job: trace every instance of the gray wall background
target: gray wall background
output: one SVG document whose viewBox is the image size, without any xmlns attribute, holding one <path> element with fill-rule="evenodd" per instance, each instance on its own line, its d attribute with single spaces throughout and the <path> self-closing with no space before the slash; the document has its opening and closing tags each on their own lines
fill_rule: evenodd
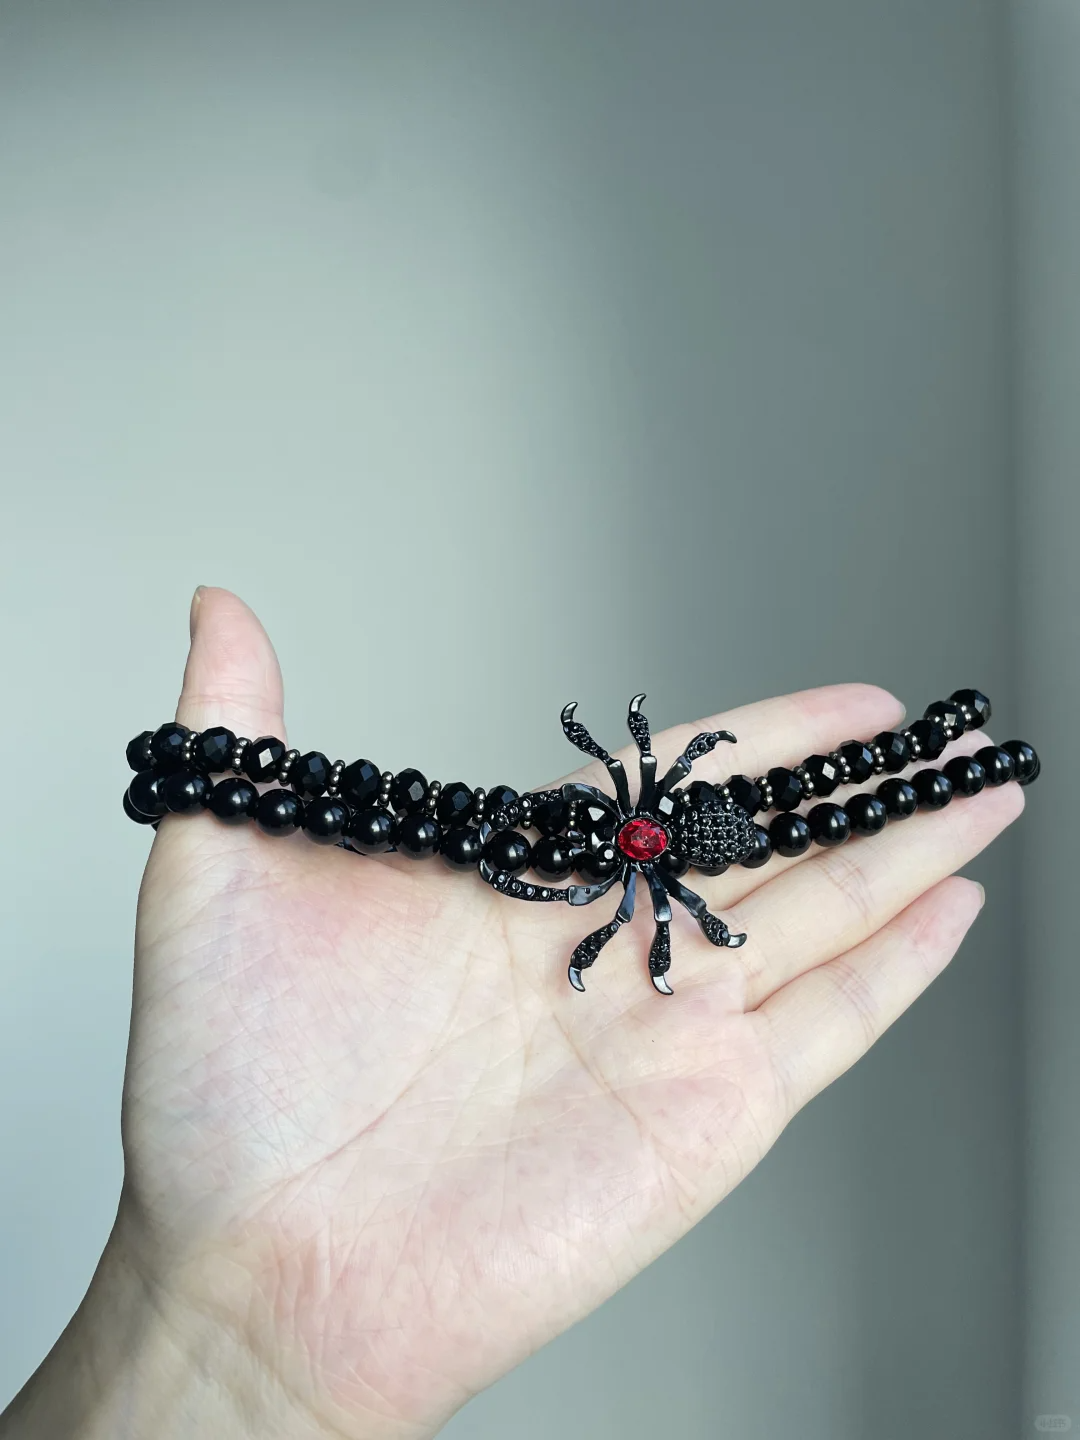
<svg viewBox="0 0 1080 1440">
<path fill-rule="evenodd" d="M 121 741 L 170 711 L 184 658 L 188 593 L 200 581 L 233 586 L 259 610 L 282 654 L 292 736 L 339 752 L 532 781 L 564 763 L 556 712 L 577 695 L 601 731 L 618 722 L 627 693 L 649 690 L 655 724 L 808 684 L 859 677 L 890 685 L 915 708 L 958 684 L 979 683 L 996 699 L 995 735 L 1031 731 L 1052 764 L 1076 705 L 1074 674 L 1059 675 L 1077 613 L 1069 525 L 1075 534 L 1078 192 L 1058 127 L 1077 129 L 1078 22 L 1068 0 L 1007 8 L 994 0 L 511 0 L 265 1 L 0 0 L 0 453 L 8 791 L 0 965 L 0 1401 L 19 1388 L 79 1300 L 110 1225 L 121 1176 L 118 1129 L 134 903 L 146 839 L 120 815 Z M 865 1063 L 809 1108 L 747 1183 L 688 1238 L 597 1313 L 471 1404 L 444 1432 L 457 1440 L 679 1436 L 1013 1440 L 1042 1412 L 1079 1414 L 1076 1305 L 1074 988 L 1064 914 L 1066 839 L 1051 830 L 1049 773 L 1022 826 L 975 866 L 990 901 L 955 965 Z M 633 604 L 633 571 L 662 578 L 660 597 Z M 665 1373 L 643 1363 L 659 1321 L 667 1334 Z"/>
</svg>

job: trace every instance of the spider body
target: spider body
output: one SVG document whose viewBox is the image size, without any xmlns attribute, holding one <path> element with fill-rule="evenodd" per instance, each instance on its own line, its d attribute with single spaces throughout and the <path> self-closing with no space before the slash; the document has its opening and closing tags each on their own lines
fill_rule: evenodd
<svg viewBox="0 0 1080 1440">
<path fill-rule="evenodd" d="M 648 722 L 640 708 L 644 694 L 631 700 L 627 723 L 638 749 L 640 778 L 637 801 L 632 801 L 624 765 L 600 746 L 574 716 L 576 704 L 566 705 L 561 716 L 564 733 L 577 748 L 606 765 L 615 794 L 576 781 L 526 798 L 538 806 L 563 801 L 569 808 L 568 841 L 579 872 L 596 879 L 563 887 L 532 884 L 483 858 L 479 871 L 486 882 L 512 898 L 543 902 L 562 901 L 577 906 L 592 903 L 620 883 L 624 892 L 614 918 L 585 937 L 574 950 L 567 972 L 571 985 L 583 992 L 582 972 L 594 963 L 603 947 L 634 914 L 639 875 L 644 877 L 652 904 L 655 932 L 649 955 L 649 977 L 659 993 L 672 994 L 666 976 L 671 964 L 670 927 L 673 899 L 691 913 L 712 945 L 734 947 L 745 943 L 746 934 L 731 934 L 722 920 L 710 912 L 703 898 L 682 884 L 678 876 L 691 864 L 716 871 L 747 857 L 753 851 L 755 827 L 748 813 L 708 784 L 679 789 L 697 759 L 711 752 L 720 741 L 736 742 L 730 731 L 701 732 L 659 779 Z M 525 811 L 519 801 L 492 817 L 480 831 L 485 840 L 499 827 L 515 825 Z"/>
</svg>

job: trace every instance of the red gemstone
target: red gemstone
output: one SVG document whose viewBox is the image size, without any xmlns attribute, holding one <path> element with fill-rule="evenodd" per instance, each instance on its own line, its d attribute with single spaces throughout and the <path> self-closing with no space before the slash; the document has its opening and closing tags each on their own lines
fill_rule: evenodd
<svg viewBox="0 0 1080 1440">
<path fill-rule="evenodd" d="M 617 836 L 617 844 L 620 850 L 631 859 L 642 862 L 654 859 L 665 851 L 669 842 L 666 830 L 659 822 L 643 817 L 638 817 L 630 820 L 623 825 Z"/>
</svg>

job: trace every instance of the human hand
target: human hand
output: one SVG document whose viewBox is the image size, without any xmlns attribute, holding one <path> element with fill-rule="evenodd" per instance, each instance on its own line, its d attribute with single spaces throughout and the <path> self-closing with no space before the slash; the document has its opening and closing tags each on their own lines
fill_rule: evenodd
<svg viewBox="0 0 1080 1440">
<path fill-rule="evenodd" d="M 1022 789 L 1011 784 L 841 848 L 693 882 L 747 945 L 718 951 L 676 914 L 672 998 L 660 998 L 646 980 L 651 925 L 628 926 L 603 950 L 583 998 L 566 985 L 566 957 L 595 921 L 572 907 L 516 905 L 476 880 L 398 856 L 368 857 L 187 817 L 166 817 L 154 839 L 139 899 L 132 1033 L 124 1101 L 126 1179 L 116 1231 L 85 1311 L 98 1326 L 131 1294 L 168 1336 L 170 1374 L 194 1354 L 212 1389 L 229 1393 L 230 1418 L 214 1434 L 390 1436 L 429 1436 L 470 1396 L 597 1305 L 687 1231 L 754 1167 L 798 1109 L 855 1061 L 946 965 L 982 904 L 979 886 L 951 875 L 1019 814 Z M 202 591 L 177 719 L 194 728 L 223 723 L 238 733 L 284 735 L 281 680 L 271 645 L 252 613 L 228 591 Z M 763 702 L 654 737 L 662 769 L 698 728 L 731 727 L 739 737 L 738 768 L 752 774 L 898 723 L 900 703 L 877 688 L 845 684 Z M 698 762 L 694 778 L 720 779 L 731 752 Z M 955 742 L 956 753 L 988 743 L 980 732 Z"/>
</svg>

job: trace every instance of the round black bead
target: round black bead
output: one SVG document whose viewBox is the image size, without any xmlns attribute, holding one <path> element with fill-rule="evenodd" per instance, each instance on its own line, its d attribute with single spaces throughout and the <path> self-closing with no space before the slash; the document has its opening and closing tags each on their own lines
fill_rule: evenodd
<svg viewBox="0 0 1080 1440">
<path fill-rule="evenodd" d="M 390 789 L 390 800 L 394 809 L 399 812 L 416 813 L 423 808 L 427 792 L 427 781 L 424 775 L 414 768 L 407 768 L 395 774 Z"/>
<path fill-rule="evenodd" d="M 884 803 L 890 820 L 906 818 L 914 813 L 918 806 L 918 797 L 912 786 L 906 781 L 895 778 L 891 778 L 878 785 L 876 793 Z"/>
<path fill-rule="evenodd" d="M 212 784 L 204 774 L 190 769 L 181 769 L 171 773 L 164 779 L 163 792 L 167 809 L 174 813 L 184 813 L 202 808 L 207 804 Z"/>
<path fill-rule="evenodd" d="M 548 881 L 559 881 L 568 878 L 573 871 L 574 863 L 569 842 L 563 837 L 555 835 L 543 836 L 534 846 L 532 853 L 532 865 L 541 878 Z"/>
<path fill-rule="evenodd" d="M 567 827 L 569 817 L 569 804 L 561 798 L 534 803 L 532 810 L 532 822 L 542 835 L 556 835 Z"/>
<path fill-rule="evenodd" d="M 826 796 L 832 793 L 840 782 L 840 770 L 836 761 L 827 755 L 815 754 L 808 757 L 804 764 L 813 781 L 815 795 Z"/>
<path fill-rule="evenodd" d="M 951 701 L 936 701 L 927 706 L 924 712 L 924 719 L 935 720 L 952 733 L 954 738 L 963 733 L 967 727 L 962 708 L 958 702 Z"/>
<path fill-rule="evenodd" d="M 228 823 L 239 823 L 254 815 L 260 794 L 251 782 L 238 777 L 230 777 L 220 781 L 214 785 L 207 803 L 208 809 L 218 818 Z"/>
<path fill-rule="evenodd" d="M 483 852 L 483 844 L 477 827 L 470 825 L 454 825 L 443 834 L 440 850 L 443 860 L 454 870 L 469 870 L 475 868 L 478 864 Z"/>
<path fill-rule="evenodd" d="M 1003 743 L 1001 748 L 1013 758 L 1015 778 L 1021 785 L 1025 785 L 1037 778 L 1041 766 L 1038 755 L 1030 744 L 1021 740 L 1010 740 Z"/>
<path fill-rule="evenodd" d="M 699 874 L 712 877 L 718 876 L 725 873 L 730 867 L 730 862 L 720 862 L 712 865 L 700 864 L 695 864 L 693 868 Z"/>
<path fill-rule="evenodd" d="M 772 848 L 769 831 L 760 825 L 754 825 L 754 847 L 750 854 L 740 862 L 744 868 L 759 868 L 768 862 L 772 855 Z"/>
<path fill-rule="evenodd" d="M 621 862 L 612 845 L 604 845 L 598 852 L 587 851 L 577 856 L 575 861 L 577 872 L 587 882 L 597 882 L 608 878 L 618 870 Z M 670 869 L 668 873 L 676 873 Z M 661 859 L 665 858 L 668 852 Z"/>
<path fill-rule="evenodd" d="M 278 765 L 286 751 L 286 747 L 281 740 L 271 736 L 263 736 L 252 741 L 245 749 L 242 764 L 242 768 L 250 780 L 258 782 L 275 778 Z"/>
<path fill-rule="evenodd" d="M 367 808 L 353 813 L 347 833 L 349 847 L 363 854 L 376 854 L 389 850 L 395 839 L 396 823 L 391 813 L 383 809 Z"/>
<path fill-rule="evenodd" d="M 918 760 L 932 760 L 938 758 L 946 748 L 947 740 L 944 728 L 937 720 L 923 718 L 914 722 L 908 728 L 908 732 L 919 744 Z"/>
<path fill-rule="evenodd" d="M 680 878 L 687 874 L 690 867 L 689 862 L 682 856 L 671 848 L 662 853 L 658 860 L 654 863 L 666 873 L 674 878 Z M 580 860 L 578 866 L 580 873 Z"/>
<path fill-rule="evenodd" d="M 349 824 L 350 812 L 346 804 L 338 798 L 318 797 L 311 800 L 304 806 L 303 825 L 311 840 L 321 844 L 336 844 L 343 836 Z"/>
<path fill-rule="evenodd" d="M 762 808 L 762 795 L 761 788 L 754 779 L 742 774 L 737 774 L 730 777 L 727 783 L 728 790 L 735 804 L 741 807 L 750 816 L 756 815 Z"/>
<path fill-rule="evenodd" d="M 861 741 L 850 740 L 839 747 L 839 753 L 847 761 L 850 772 L 850 783 L 864 784 L 873 774 L 874 757 L 869 747 Z"/>
<path fill-rule="evenodd" d="M 1003 748 L 991 745 L 982 748 L 976 752 L 974 758 L 984 768 L 986 784 L 993 788 L 1013 780 L 1015 773 L 1015 762 L 1013 756 Z"/>
<path fill-rule="evenodd" d="M 381 785 L 381 774 L 373 763 L 365 759 L 359 759 L 345 767 L 340 777 L 339 792 L 348 805 L 356 809 L 366 809 L 374 806 L 379 796 Z"/>
<path fill-rule="evenodd" d="M 320 752 L 312 751 L 298 757 L 294 762 L 288 773 L 287 782 L 297 793 L 306 798 L 321 796 L 325 791 L 329 782 L 332 766 L 327 756 Z"/>
<path fill-rule="evenodd" d="M 495 816 L 497 812 L 510 806 L 518 797 L 518 792 L 511 787 L 499 784 L 493 787 L 488 791 L 485 806 L 485 814 L 489 817 Z"/>
<path fill-rule="evenodd" d="M 398 851 L 412 859 L 425 859 L 437 853 L 441 839 L 441 832 L 438 823 L 431 817 L 416 813 L 409 813 L 401 818 L 398 824 L 397 841 Z"/>
<path fill-rule="evenodd" d="M 849 837 L 851 828 L 848 816 L 843 807 L 830 802 L 814 805 L 807 815 L 807 820 L 813 840 L 818 844 L 824 846 L 834 846 L 844 843 Z"/>
<path fill-rule="evenodd" d="M 150 742 L 150 753 L 155 764 L 163 769 L 179 769 L 184 762 L 184 752 L 187 739 L 191 732 L 187 727 L 175 722 L 170 722 L 158 728 L 154 733 Z"/>
<path fill-rule="evenodd" d="M 957 794 L 972 796 L 979 793 L 986 783 L 986 772 L 982 764 L 972 756 L 958 755 L 948 760 L 942 769 Z"/>
<path fill-rule="evenodd" d="M 163 792 L 164 775 L 147 770 L 137 773 L 133 778 L 126 793 L 133 809 L 141 815 L 151 818 L 160 817 L 166 812 L 167 807 Z"/>
<path fill-rule="evenodd" d="M 155 824 L 155 816 L 142 813 L 134 808 L 127 791 L 125 791 L 123 797 L 123 808 L 126 815 L 137 823 L 142 824 Z"/>
<path fill-rule="evenodd" d="M 766 773 L 772 791 L 773 801 L 773 808 L 779 811 L 789 811 L 795 809 L 803 799 L 800 779 L 791 770 L 784 767 L 774 767 Z"/>
<path fill-rule="evenodd" d="M 466 824 L 471 817 L 473 808 L 473 790 L 463 782 L 457 781 L 445 785 L 439 793 L 435 813 L 441 824 L 445 826 L 460 826 Z"/>
<path fill-rule="evenodd" d="M 769 835 L 774 852 L 784 857 L 789 858 L 803 854 L 809 847 L 812 839 L 810 829 L 805 818 L 801 814 L 781 813 L 774 817 L 769 827 Z"/>
<path fill-rule="evenodd" d="M 196 739 L 192 751 L 192 763 L 201 770 L 207 773 L 220 773 L 229 769 L 237 738 L 231 730 L 219 726 L 200 733 Z"/>
<path fill-rule="evenodd" d="M 913 776 L 911 782 L 917 796 L 920 808 L 935 810 L 943 808 L 950 803 L 953 795 L 953 788 L 951 783 L 942 771 L 932 768 L 918 770 Z"/>
<path fill-rule="evenodd" d="M 507 872 L 513 875 L 520 874 L 529 867 L 531 860 L 531 849 L 528 841 L 523 835 L 511 828 L 493 832 L 488 838 L 484 847 L 484 857 L 494 870 Z"/>
<path fill-rule="evenodd" d="M 303 803 L 293 791 L 281 789 L 272 789 L 262 794 L 257 803 L 255 816 L 257 824 L 267 834 L 276 836 L 290 834 L 302 824 L 303 816 Z"/>
<path fill-rule="evenodd" d="M 990 700 L 982 692 L 971 688 L 954 691 L 949 697 L 950 701 L 960 705 L 966 705 L 974 716 L 969 728 L 974 729 L 981 728 L 987 723 L 992 713 Z"/>
<path fill-rule="evenodd" d="M 894 774 L 902 770 L 910 762 L 911 756 L 910 744 L 906 735 L 895 731 L 883 731 L 876 735 L 873 742 L 882 751 L 885 771 L 890 774 Z"/>
<path fill-rule="evenodd" d="M 154 762 L 150 747 L 150 743 L 153 737 L 153 732 L 147 730 L 132 739 L 128 744 L 125 751 L 127 762 L 132 771 L 138 772 L 151 768 Z"/>
<path fill-rule="evenodd" d="M 876 834 L 884 828 L 888 819 L 888 812 L 884 802 L 879 796 L 863 792 L 851 797 L 844 806 L 850 820 L 852 832 L 861 836 Z"/>
</svg>

